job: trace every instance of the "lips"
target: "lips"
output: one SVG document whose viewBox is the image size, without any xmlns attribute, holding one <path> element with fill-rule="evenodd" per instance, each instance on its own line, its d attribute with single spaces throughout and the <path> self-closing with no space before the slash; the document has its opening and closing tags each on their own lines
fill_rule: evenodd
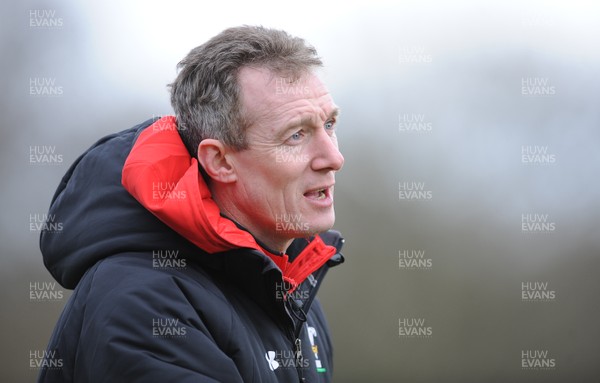
<svg viewBox="0 0 600 383">
<path fill-rule="evenodd" d="M 325 198 L 327 197 L 326 190 L 327 189 L 320 189 L 320 190 L 308 192 L 303 195 L 308 198 L 320 200 Z"/>
<path fill-rule="evenodd" d="M 315 200 L 324 200 L 330 197 L 332 193 L 331 192 L 333 185 L 329 186 L 326 186 L 314 189 L 311 189 L 311 190 L 304 193 L 304 197 Z"/>
</svg>

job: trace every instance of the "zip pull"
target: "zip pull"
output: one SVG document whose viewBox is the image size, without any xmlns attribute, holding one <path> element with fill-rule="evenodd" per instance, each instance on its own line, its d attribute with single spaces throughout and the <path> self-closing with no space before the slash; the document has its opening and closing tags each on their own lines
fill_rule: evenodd
<svg viewBox="0 0 600 383">
<path fill-rule="evenodd" d="M 297 368 L 303 368 L 304 360 L 302 353 L 301 340 L 300 338 L 296 338 L 295 343 L 295 352 L 296 364 Z"/>
</svg>

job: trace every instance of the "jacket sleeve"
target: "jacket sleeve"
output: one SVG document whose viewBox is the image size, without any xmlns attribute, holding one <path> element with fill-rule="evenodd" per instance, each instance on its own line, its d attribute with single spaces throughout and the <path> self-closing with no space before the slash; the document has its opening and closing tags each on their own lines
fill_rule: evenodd
<svg viewBox="0 0 600 383">
<path fill-rule="evenodd" d="M 182 382 L 243 382 L 234 362 L 223 349 L 223 344 L 218 344 L 230 334 L 231 312 L 219 312 L 218 297 L 207 295 L 206 313 L 198 312 L 189 302 L 179 280 L 172 276 L 141 270 L 141 276 L 111 267 L 104 270 L 101 266 L 93 278 L 90 294 L 87 298 L 86 307 L 74 369 L 74 380 L 78 382 Z M 199 289 L 193 293 L 215 294 L 207 290 Z"/>
</svg>

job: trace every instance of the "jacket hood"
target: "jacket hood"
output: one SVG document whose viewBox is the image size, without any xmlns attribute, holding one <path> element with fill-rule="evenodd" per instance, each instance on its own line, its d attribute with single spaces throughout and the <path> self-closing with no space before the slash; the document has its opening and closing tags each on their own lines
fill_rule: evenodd
<svg viewBox="0 0 600 383">
<path fill-rule="evenodd" d="M 135 140 L 141 131 L 154 121 L 150 120 L 130 129 L 102 138 L 75 160 L 62 179 L 52 199 L 47 220 L 62 224 L 62 231 L 50 231 L 47 224 L 40 234 L 40 245 L 45 265 L 54 278 L 65 288 L 73 289 L 87 270 L 100 260 L 117 253 L 129 251 L 150 251 L 173 248 L 173 242 L 182 247 L 191 245 L 184 243 L 178 235 L 141 206 L 121 185 L 121 170 Z"/>
<path fill-rule="evenodd" d="M 57 281 L 66 288 L 74 288 L 86 271 L 101 259 L 123 252 L 149 252 L 176 248 L 186 254 L 216 253 L 241 248 L 253 249 L 271 259 L 281 271 L 284 279 L 296 286 L 336 254 L 336 247 L 327 245 L 317 236 L 298 254 L 289 258 L 284 254 L 273 254 L 261 247 L 250 233 L 240 228 L 232 221 L 222 216 L 199 172 L 197 161 L 189 155 L 176 129 L 176 119 L 172 116 L 147 121 L 130 129 L 102 138 L 76 160 L 62 179 L 52 200 L 48 215 L 48 221 L 62 224 L 62 231 L 41 230 L 40 245 L 46 267 Z"/>
</svg>

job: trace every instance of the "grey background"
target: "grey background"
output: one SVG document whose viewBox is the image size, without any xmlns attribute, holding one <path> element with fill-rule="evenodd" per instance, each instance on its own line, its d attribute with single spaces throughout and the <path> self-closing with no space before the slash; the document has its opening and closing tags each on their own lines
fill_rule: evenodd
<svg viewBox="0 0 600 383">
<path fill-rule="evenodd" d="M 338 134 L 346 162 L 336 184 L 337 228 L 346 236 L 346 264 L 331 271 L 321 293 L 336 345 L 336 382 L 597 382 L 600 378 L 600 310 L 598 306 L 600 251 L 599 209 L 600 131 L 600 9 L 595 2 L 378 1 L 371 4 L 356 1 L 260 2 L 196 2 L 108 1 L 95 3 L 60 0 L 49 2 L 24 1 L 0 4 L 1 83 L 0 102 L 0 183 L 2 211 L 0 218 L 0 332 L 0 381 L 33 382 L 38 371 L 30 368 L 30 352 L 44 349 L 56 320 L 70 293 L 57 301 L 31 301 L 30 284 L 53 282 L 42 263 L 37 231 L 30 229 L 30 216 L 45 213 L 58 182 L 73 160 L 101 136 L 130 127 L 154 115 L 171 113 L 166 85 L 175 75 L 175 64 L 192 48 L 230 25 L 259 24 L 286 29 L 316 45 L 327 66 L 322 74 L 342 112 Z M 429 338 L 408 338 L 399 335 L 399 318 L 422 318 L 432 330 Z M 522 282 L 545 282 L 556 297 L 550 301 L 522 302 Z M 423 250 L 433 266 L 409 271 L 399 266 L 399 250 Z M 522 350 L 546 351 L 556 367 L 546 370 L 521 368 Z M 538 233 L 522 232 L 521 214 L 547 214 L 556 230 Z M 398 199 L 400 182 L 423 182 L 432 199 L 411 201 Z M 30 95 L 30 78 L 53 79 L 63 94 L 55 97 Z M 522 163 L 522 146 L 544 146 L 556 161 L 542 164 Z M 30 146 L 53 146 L 63 161 L 51 164 L 30 163 Z M 522 95 L 522 80 L 546 79 L 556 92 L 547 96 Z M 431 131 L 400 132 L 399 120 L 402 115 L 421 116 Z M 31 10 L 55 11 L 51 18 L 62 27 L 31 27 Z M 420 62 L 405 62 L 407 52 Z"/>
</svg>

